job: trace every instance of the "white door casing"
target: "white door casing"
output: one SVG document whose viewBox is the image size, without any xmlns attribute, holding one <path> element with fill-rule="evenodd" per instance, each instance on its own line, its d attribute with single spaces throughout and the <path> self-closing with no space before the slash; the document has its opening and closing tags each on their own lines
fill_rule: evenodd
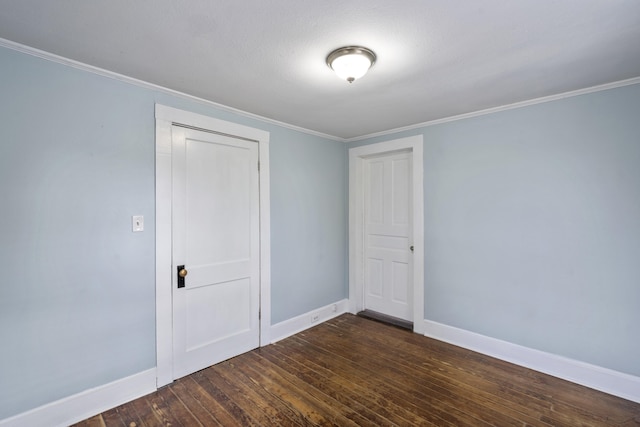
<svg viewBox="0 0 640 427">
<path fill-rule="evenodd" d="M 412 154 L 410 150 L 388 153 L 365 158 L 363 171 L 364 195 L 363 223 L 364 229 L 364 308 L 408 321 L 413 322 L 413 305 L 412 254 L 413 238 L 411 226 L 412 221 L 411 174 Z"/>
<path fill-rule="evenodd" d="M 259 276 L 259 296 L 255 295 L 259 300 L 260 319 L 259 324 L 259 345 L 263 346 L 270 342 L 270 240 L 269 197 L 269 133 L 264 131 L 161 105 L 156 104 L 156 331 L 157 353 L 157 387 L 164 386 L 185 373 L 182 367 L 177 366 L 174 373 L 175 360 L 174 345 L 173 293 L 177 273 L 172 265 L 173 229 L 173 205 L 172 177 L 173 159 L 172 132 L 176 125 L 185 128 L 195 128 L 195 131 L 183 130 L 194 135 L 204 135 L 198 129 L 211 131 L 223 140 L 231 134 L 233 141 L 258 141 L 248 143 L 257 145 L 260 167 L 258 174 L 259 196 L 258 220 L 259 224 L 258 247 L 258 272 L 255 264 L 251 274 Z M 245 274 L 236 272 L 244 263 L 225 263 L 231 270 L 214 272 L 213 275 L 226 275 L 227 279 L 235 275 L 236 279 Z M 187 344 L 184 348 L 198 348 L 197 339 L 212 340 L 201 331 L 189 339 L 192 345 Z M 187 277 L 187 281 L 197 282 L 199 274 L 208 269 L 192 268 Z M 231 290 L 228 286 L 223 292 L 239 295 L 244 291 Z M 226 149 L 224 143 L 216 149 Z M 218 330 L 219 335 L 230 331 Z M 212 147 L 201 145 L 206 151 Z M 208 295 L 209 299 L 215 293 L 211 291 Z M 193 356 L 196 360 L 201 356 Z M 207 314 L 200 313 L 200 317 Z"/>
<path fill-rule="evenodd" d="M 257 142 L 172 125 L 173 279 L 173 375 L 176 379 L 255 348 L 259 346 L 259 225 L 258 146 Z M 184 267 L 187 276 L 179 280 L 177 272 Z"/>
<path fill-rule="evenodd" d="M 364 309 L 365 246 L 365 229 L 364 220 L 365 188 L 364 175 L 367 159 L 382 155 L 396 152 L 407 151 L 411 152 L 411 195 L 412 203 L 410 225 L 412 235 L 414 250 L 412 254 L 411 278 L 412 282 L 412 314 L 415 333 L 424 333 L 424 252 L 423 157 L 423 135 L 409 137 L 349 149 L 349 308 L 351 313 L 356 313 Z"/>
</svg>

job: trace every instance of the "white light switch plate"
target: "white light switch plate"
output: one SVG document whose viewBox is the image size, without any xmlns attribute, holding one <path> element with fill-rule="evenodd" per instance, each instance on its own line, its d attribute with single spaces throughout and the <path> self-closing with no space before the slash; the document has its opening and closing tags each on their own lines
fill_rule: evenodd
<svg viewBox="0 0 640 427">
<path fill-rule="evenodd" d="M 144 231 L 144 217 L 141 215 L 135 215 L 137 216 L 132 216 L 132 231 L 135 232 L 140 232 Z"/>
</svg>

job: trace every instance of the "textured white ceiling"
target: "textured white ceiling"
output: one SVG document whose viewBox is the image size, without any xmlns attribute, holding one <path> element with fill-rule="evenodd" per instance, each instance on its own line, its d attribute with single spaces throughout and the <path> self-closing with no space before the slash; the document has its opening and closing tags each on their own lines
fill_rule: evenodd
<svg viewBox="0 0 640 427">
<path fill-rule="evenodd" d="M 461 114 L 640 76 L 640 0 L 480 0 L 476 1 L 424 0 L 311 1 L 307 0 L 91 0 L 0 0 L 0 37 L 15 42 L 289 124 L 346 139 Z M 375 50 L 379 60 L 366 76 L 352 84 L 339 80 L 325 64 L 326 55 L 337 47 L 356 44 Z"/>
</svg>

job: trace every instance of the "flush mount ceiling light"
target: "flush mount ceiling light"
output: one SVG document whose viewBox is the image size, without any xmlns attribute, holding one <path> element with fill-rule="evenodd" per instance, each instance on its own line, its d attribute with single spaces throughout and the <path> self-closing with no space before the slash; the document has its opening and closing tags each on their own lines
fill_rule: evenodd
<svg viewBox="0 0 640 427">
<path fill-rule="evenodd" d="M 356 46 L 349 46 L 337 49 L 330 53 L 326 60 L 328 66 L 333 69 L 340 78 L 346 80 L 350 83 L 365 75 L 368 70 L 376 61 L 376 56 L 374 52 L 364 47 Z"/>
</svg>

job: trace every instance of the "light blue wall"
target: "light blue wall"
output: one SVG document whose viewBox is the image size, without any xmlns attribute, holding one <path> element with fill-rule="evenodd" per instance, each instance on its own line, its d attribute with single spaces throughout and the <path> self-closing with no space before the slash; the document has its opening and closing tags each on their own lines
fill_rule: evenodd
<svg viewBox="0 0 640 427">
<path fill-rule="evenodd" d="M 342 143 L 333 143 L 311 136 L 302 135 L 295 140 L 290 140 L 271 146 L 271 174 L 272 184 L 271 203 L 279 207 L 278 213 L 271 218 L 272 246 L 279 249 L 272 252 L 272 324 L 277 323 L 348 297 L 347 250 L 348 189 L 346 144 Z M 270 136 L 278 138 L 281 132 L 275 131 Z M 341 282 L 342 286 L 327 286 Z"/>
<path fill-rule="evenodd" d="M 3 276 L 0 293 L 0 419 L 151 368 L 155 367 L 154 162 L 155 102 L 271 131 L 272 315 L 274 323 L 347 297 L 346 273 L 346 145 L 243 117 L 203 104 L 121 82 L 0 48 L 0 265 Z M 131 233 L 131 215 L 145 215 L 145 232 Z"/>
<path fill-rule="evenodd" d="M 268 130 L 271 134 L 272 324 L 347 297 L 347 159 L 345 145 L 233 114 L 205 104 L 142 88 L 0 48 L 0 266 L 5 273 L 0 291 L 0 419 L 153 367 L 155 363 L 154 260 L 154 102 Z M 377 138 L 350 146 L 422 133 L 425 141 L 425 315 L 427 319 L 635 375 L 640 375 L 640 341 L 636 338 L 640 317 L 640 155 L 640 84 Z M 146 232 L 131 234 L 130 216 L 145 215 Z"/>
<path fill-rule="evenodd" d="M 438 125 L 350 144 L 350 147 L 421 133 L 424 137 L 425 247 L 425 315 L 426 319 L 640 377 L 640 340 L 637 335 L 640 319 L 640 85 L 633 85 Z"/>
</svg>

